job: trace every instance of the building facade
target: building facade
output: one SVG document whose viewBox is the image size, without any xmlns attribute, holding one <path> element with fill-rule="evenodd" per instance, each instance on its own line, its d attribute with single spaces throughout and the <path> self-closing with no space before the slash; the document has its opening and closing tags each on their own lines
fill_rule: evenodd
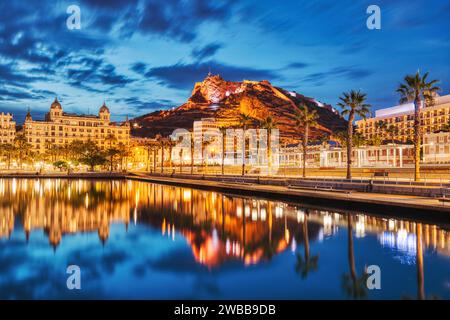
<svg viewBox="0 0 450 320">
<path fill-rule="evenodd" d="M 413 141 L 414 131 L 414 105 L 410 103 L 389 108 L 381 109 L 376 111 L 375 117 L 356 121 L 357 128 L 357 132 L 361 133 L 368 141 L 378 137 L 382 140 L 393 140 L 403 142 Z M 435 105 L 422 108 L 420 113 L 421 119 L 422 134 L 429 134 L 438 131 L 449 124 L 450 116 L 450 95 L 440 96 L 435 98 Z M 392 130 L 386 130 L 391 126 Z"/>
<path fill-rule="evenodd" d="M 423 163 L 446 164 L 450 164 L 450 132 L 437 132 L 433 133 L 424 135 L 423 144 Z"/>
<path fill-rule="evenodd" d="M 44 153 L 54 146 L 62 146 L 67 145 L 76 140 L 86 141 L 90 140 L 94 142 L 103 150 L 107 149 L 112 146 L 116 146 L 121 143 L 129 147 L 130 137 L 130 126 L 127 120 L 122 124 L 110 122 L 110 112 L 107 106 L 104 104 L 100 107 L 98 115 L 79 115 L 64 112 L 62 106 L 56 98 L 51 105 L 50 111 L 46 114 L 45 121 L 33 120 L 30 113 L 27 114 L 24 125 L 24 133 L 28 143 L 32 146 L 32 151 L 40 153 Z"/>
<path fill-rule="evenodd" d="M 0 115 L 0 144 L 11 144 L 14 142 L 16 130 L 16 124 L 14 120 L 13 122 L 13 117 L 10 113 L 6 113 L 6 114 L 2 112 Z"/>
</svg>

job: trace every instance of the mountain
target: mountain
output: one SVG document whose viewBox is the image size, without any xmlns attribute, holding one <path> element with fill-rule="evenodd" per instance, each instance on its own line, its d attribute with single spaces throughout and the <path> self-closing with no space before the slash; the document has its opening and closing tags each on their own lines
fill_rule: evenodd
<svg viewBox="0 0 450 320">
<path fill-rule="evenodd" d="M 329 105 L 321 103 L 312 98 L 307 97 L 295 92 L 290 92 L 274 86 L 268 80 L 258 81 L 247 81 L 237 82 L 227 81 L 218 75 L 208 75 L 204 81 L 195 84 L 191 96 L 186 103 L 174 109 L 158 111 L 141 116 L 131 120 L 133 130 L 132 134 L 136 136 L 147 136 L 152 137 L 157 134 L 170 135 L 177 127 L 192 130 L 193 122 L 205 118 L 215 118 L 221 126 L 233 127 L 238 125 L 239 114 L 244 113 L 248 114 L 255 119 L 255 125 L 269 115 L 275 120 L 280 133 L 280 137 L 283 142 L 298 142 L 302 135 L 302 128 L 296 127 L 295 114 L 298 105 L 306 104 L 310 108 L 317 110 L 319 127 L 311 129 L 311 140 L 325 138 L 332 132 L 345 129 L 347 122 Z"/>
</svg>

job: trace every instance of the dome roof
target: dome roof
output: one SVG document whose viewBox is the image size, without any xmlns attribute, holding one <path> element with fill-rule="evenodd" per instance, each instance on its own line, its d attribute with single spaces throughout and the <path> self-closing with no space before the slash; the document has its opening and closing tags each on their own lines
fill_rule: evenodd
<svg viewBox="0 0 450 320">
<path fill-rule="evenodd" d="M 105 102 L 104 102 L 99 111 L 101 113 L 105 112 L 110 113 L 109 108 L 106 106 Z"/>
<path fill-rule="evenodd" d="M 55 98 L 54 102 L 51 105 L 51 109 L 62 109 L 61 105 L 56 97 Z"/>
</svg>

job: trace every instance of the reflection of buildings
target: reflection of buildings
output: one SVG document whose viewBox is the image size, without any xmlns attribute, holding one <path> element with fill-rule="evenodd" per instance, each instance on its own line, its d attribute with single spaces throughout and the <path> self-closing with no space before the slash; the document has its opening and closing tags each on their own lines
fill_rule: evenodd
<svg viewBox="0 0 450 320">
<path fill-rule="evenodd" d="M 210 192 L 142 183 L 137 183 L 141 197 L 138 206 L 141 216 L 141 220 L 161 229 L 163 235 L 173 239 L 177 233 L 182 235 L 188 242 L 197 261 L 210 267 L 216 266 L 228 260 L 240 259 L 246 264 L 253 264 L 266 259 L 288 248 L 295 237 L 295 243 L 301 243 L 303 238 L 302 230 L 294 218 L 287 218 L 283 213 L 284 205 L 271 201 L 234 198 L 212 192 Z M 317 237 L 320 227 L 311 227 L 310 237 Z"/>
<path fill-rule="evenodd" d="M 121 182 L 115 181 L 105 182 L 80 180 L 76 181 L 58 180 L 25 180 L 15 179 L 9 184 L 4 180 L 0 181 L 0 194 L 4 200 L 10 203 L 11 212 L 15 211 L 19 213 L 23 224 L 23 229 L 27 236 L 34 230 L 43 229 L 48 236 L 50 244 L 56 247 L 60 242 L 63 235 L 84 232 L 92 232 L 97 231 L 101 241 L 105 242 L 109 235 L 109 224 L 116 222 L 129 223 L 130 217 L 130 209 L 127 195 L 128 190 Z M 3 235 L 3 220 L 11 215 L 4 212 L 0 209 L 0 219 L 1 235 Z M 11 199 L 4 199 L 7 194 L 12 195 Z M 12 221 L 10 227 L 12 231 Z"/>
<path fill-rule="evenodd" d="M 4 208 L 0 206 L 0 238 L 7 238 L 12 234 L 14 227 L 14 214 L 12 208 L 8 207 Z"/>
<path fill-rule="evenodd" d="M 162 236 L 171 239 L 184 238 L 190 247 L 196 261 L 211 268 L 232 260 L 239 260 L 248 265 L 267 260 L 277 254 L 287 250 L 296 250 L 304 245 L 304 223 L 308 223 L 308 239 L 318 241 L 335 236 L 342 229 L 348 228 L 345 214 L 328 211 L 299 208 L 290 204 L 259 199 L 245 199 L 212 192 L 142 182 L 34 179 L 0 179 L 0 196 L 2 200 L 0 208 L 0 238 L 8 237 L 13 231 L 15 218 L 22 223 L 24 232 L 28 235 L 34 230 L 41 229 L 45 231 L 52 245 L 57 246 L 65 235 L 86 232 L 97 232 L 101 241 L 107 241 L 110 224 L 116 222 L 127 224 L 131 221 L 148 224 L 161 231 Z M 360 238 L 376 234 L 381 245 L 411 256 L 415 255 L 416 226 L 414 222 L 375 217 L 363 214 L 355 214 L 353 221 L 354 238 Z M 423 225 L 421 238 L 425 249 L 434 250 L 440 254 L 450 256 L 450 232 L 433 225 Z"/>
</svg>

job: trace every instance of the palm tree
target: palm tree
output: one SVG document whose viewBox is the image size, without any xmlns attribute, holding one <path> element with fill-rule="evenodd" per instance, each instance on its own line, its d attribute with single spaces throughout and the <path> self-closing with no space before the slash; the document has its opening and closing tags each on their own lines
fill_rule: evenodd
<svg viewBox="0 0 450 320">
<path fill-rule="evenodd" d="M 224 175 L 224 166 L 225 154 L 226 148 L 225 150 L 226 138 L 226 132 L 227 128 L 225 127 L 220 127 L 220 129 L 219 129 L 221 133 L 222 141 L 222 145 L 221 162 L 221 174 Z"/>
<path fill-rule="evenodd" d="M 191 167 L 190 172 L 191 176 L 193 174 L 194 162 L 194 150 L 195 144 L 194 137 L 194 133 L 193 131 L 190 135 L 190 149 Z"/>
<path fill-rule="evenodd" d="M 204 173 L 206 168 L 208 164 L 208 148 L 213 142 L 214 144 L 214 139 L 209 139 L 211 140 L 202 140 L 202 168 Z M 203 152 L 205 155 L 205 157 L 203 157 Z"/>
<path fill-rule="evenodd" d="M 298 128 L 304 128 L 303 135 L 302 143 L 303 159 L 303 173 L 302 175 L 304 179 L 306 176 L 306 166 L 307 148 L 310 128 L 318 125 L 317 121 L 319 117 L 316 110 L 311 110 L 305 105 L 301 105 L 296 112 L 296 124 Z"/>
<path fill-rule="evenodd" d="M 355 118 L 355 115 L 357 115 L 364 119 L 369 112 L 370 104 L 365 103 L 367 96 L 366 94 L 359 91 L 352 90 L 349 92 L 344 92 L 342 96 L 338 98 L 342 101 L 337 104 L 342 108 L 342 116 L 348 115 L 347 140 L 347 172 L 346 179 L 352 179 L 351 168 L 352 161 L 353 133 L 353 122 Z"/>
<path fill-rule="evenodd" d="M 164 173 L 164 153 L 166 141 L 165 141 L 166 139 L 160 135 L 157 135 L 156 139 L 157 139 L 161 152 L 161 173 Z"/>
<path fill-rule="evenodd" d="M 179 168 L 179 172 L 182 173 L 183 169 L 183 155 L 184 149 L 182 145 L 183 139 L 184 141 L 184 136 L 180 135 L 177 140 L 177 144 L 180 145 L 179 156 L 179 162 L 180 160 Z"/>
<path fill-rule="evenodd" d="M 246 175 L 245 174 L 245 167 L 246 149 L 246 137 L 245 132 L 246 134 L 247 127 L 253 123 L 253 118 L 249 115 L 245 113 L 240 113 L 239 120 L 239 125 L 243 130 L 243 134 L 242 153 L 242 176 Z"/>
<path fill-rule="evenodd" d="M 414 180 L 419 182 L 420 178 L 420 162 L 421 140 L 421 126 L 420 111 L 422 107 L 422 103 L 424 103 L 428 106 L 433 105 L 434 101 L 434 95 L 441 89 L 436 85 L 439 80 L 434 80 L 428 81 L 428 72 L 421 76 L 418 70 L 415 75 L 408 75 L 404 77 L 404 83 L 400 84 L 396 91 L 401 95 L 400 103 L 414 102 L 415 113 L 414 114 L 414 145 L 415 149 L 414 156 L 415 169 Z"/>
<path fill-rule="evenodd" d="M 261 123 L 261 128 L 266 129 L 267 131 L 267 142 L 266 146 L 267 148 L 268 168 L 269 174 L 271 173 L 272 163 L 272 159 L 271 140 L 271 136 L 272 130 L 276 128 L 277 127 L 277 123 L 271 116 L 267 116 Z"/>
<path fill-rule="evenodd" d="M 393 125 L 389 125 L 391 126 L 387 127 L 385 131 L 388 137 L 389 137 L 389 141 L 392 143 L 394 143 L 395 138 L 398 134 L 399 132 L 398 128 Z"/>
</svg>

